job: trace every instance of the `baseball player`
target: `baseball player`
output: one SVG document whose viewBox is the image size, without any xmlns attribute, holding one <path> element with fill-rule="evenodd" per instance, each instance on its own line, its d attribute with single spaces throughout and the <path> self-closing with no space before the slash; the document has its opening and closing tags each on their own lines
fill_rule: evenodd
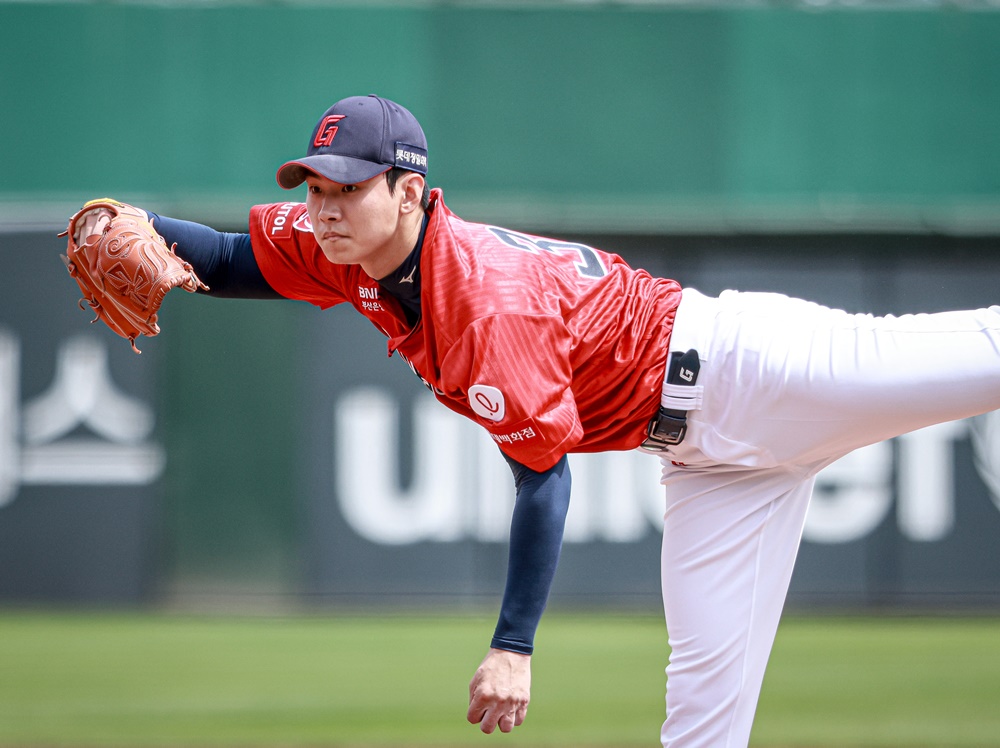
<svg viewBox="0 0 1000 748">
<path fill-rule="evenodd" d="M 149 214 L 156 229 L 217 296 L 302 299 L 324 309 L 350 303 L 388 338 L 388 352 L 403 358 L 443 405 L 485 427 L 511 466 L 516 486 L 506 586 L 493 639 L 470 684 L 468 719 L 486 733 L 510 731 L 524 721 L 529 706 L 532 643 L 557 565 L 571 489 L 567 453 L 641 449 L 660 457 L 666 494 L 661 576 L 670 651 L 662 745 L 674 748 L 745 746 L 796 555 L 815 475 L 823 468 L 858 447 L 930 425 L 1000 408 L 1000 308 L 895 317 L 852 314 L 776 294 L 726 292 L 715 298 L 628 266 L 621 258 L 591 247 L 463 220 L 448 210 L 441 191 L 427 189 L 428 152 L 423 130 L 406 108 L 373 95 L 340 100 L 322 115 L 309 137 L 307 155 L 280 166 L 276 180 L 287 190 L 306 184 L 305 201 L 253 206 L 247 234 L 225 234 L 195 223 Z M 103 220 L 97 211 L 80 224 L 85 239 Z"/>
</svg>

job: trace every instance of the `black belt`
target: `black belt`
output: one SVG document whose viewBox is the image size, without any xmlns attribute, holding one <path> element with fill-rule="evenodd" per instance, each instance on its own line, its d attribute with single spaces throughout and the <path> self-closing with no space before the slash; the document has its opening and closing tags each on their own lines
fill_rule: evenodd
<svg viewBox="0 0 1000 748">
<path fill-rule="evenodd" d="M 671 409 L 660 406 L 657 413 L 647 424 L 647 438 L 639 447 L 647 451 L 660 452 L 667 451 L 668 447 L 680 444 L 686 435 L 688 410 Z M 700 362 L 698 352 L 692 349 L 684 353 L 674 352 L 671 356 L 665 383 L 678 386 L 695 386 L 700 368 Z"/>
</svg>

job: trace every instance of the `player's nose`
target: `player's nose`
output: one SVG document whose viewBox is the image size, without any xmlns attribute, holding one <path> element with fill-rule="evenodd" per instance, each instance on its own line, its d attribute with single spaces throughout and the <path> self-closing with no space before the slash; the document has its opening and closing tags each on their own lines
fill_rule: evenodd
<svg viewBox="0 0 1000 748">
<path fill-rule="evenodd" d="M 338 200 L 333 196 L 328 195 L 323 197 L 319 205 L 319 216 L 322 220 L 329 221 L 337 221 L 341 219 L 342 213 Z"/>
</svg>

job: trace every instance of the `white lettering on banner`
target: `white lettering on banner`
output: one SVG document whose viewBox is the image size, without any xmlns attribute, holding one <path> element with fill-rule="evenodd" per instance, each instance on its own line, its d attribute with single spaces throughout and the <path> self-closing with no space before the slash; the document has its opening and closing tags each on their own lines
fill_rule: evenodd
<svg viewBox="0 0 1000 748">
<path fill-rule="evenodd" d="M 358 534 L 374 543 L 390 545 L 471 539 L 483 542 L 501 542 L 507 539 L 514 496 L 513 481 L 508 467 L 485 430 L 423 398 L 414 403 L 413 472 L 409 487 L 400 486 L 399 401 L 387 390 L 368 388 L 349 391 L 334 407 L 336 493 L 345 519 Z M 953 530 L 955 497 L 953 481 L 954 443 L 971 431 L 979 471 L 1000 510 L 1000 415 L 992 414 L 969 420 L 942 424 L 909 434 L 891 442 L 878 443 L 852 453 L 820 472 L 803 534 L 807 541 L 828 544 L 846 543 L 869 535 L 889 516 L 896 496 L 896 523 L 906 539 L 923 542 L 941 540 Z M 633 543 L 661 529 L 664 506 L 658 458 L 635 451 L 570 455 L 574 489 L 564 536 L 567 543 L 598 542 Z"/>
<path fill-rule="evenodd" d="M 869 534 L 882 522 L 892 506 L 894 472 L 897 481 L 896 522 L 902 535 L 910 540 L 926 542 L 941 540 L 951 532 L 954 522 L 954 442 L 968 433 L 968 421 L 956 421 L 939 424 L 906 434 L 894 440 L 898 453 L 894 471 L 892 443 L 882 442 L 858 450 L 826 468 L 817 478 L 817 488 L 806 519 L 804 539 L 821 543 L 842 543 L 859 539 Z"/>
<path fill-rule="evenodd" d="M 1000 511 L 1000 411 L 994 411 L 969 419 L 971 439 L 976 467 L 980 476 L 990 490 L 991 498 Z"/>
<path fill-rule="evenodd" d="M 509 468 L 485 429 L 440 407 L 435 401 L 419 399 L 414 406 L 414 470 L 409 487 L 399 487 L 399 403 L 385 390 L 367 389 L 352 390 L 338 402 L 335 412 L 335 455 L 337 494 L 344 517 L 359 535 L 378 544 L 394 545 L 428 541 L 444 542 L 470 538 L 486 542 L 499 542 L 507 539 L 514 499 L 513 479 Z M 573 455 L 574 489 L 565 535 L 566 542 L 601 540 L 628 542 L 640 539 L 663 518 L 662 491 L 658 484 L 659 462 L 655 459 L 636 460 L 633 453 L 610 453 L 606 455 Z"/>
<path fill-rule="evenodd" d="M 398 405 L 380 390 L 358 390 L 342 400 L 335 414 L 335 430 L 337 491 L 345 518 L 360 535 L 380 544 L 393 545 L 429 540 L 447 541 L 460 539 L 462 532 L 462 513 L 466 497 L 462 493 L 462 474 L 452 462 L 455 456 L 466 452 L 446 412 L 427 409 L 427 403 L 418 403 L 414 421 L 415 465 L 411 486 L 405 491 L 397 486 L 399 446 Z"/>
<path fill-rule="evenodd" d="M 813 498 L 808 510 L 803 536 L 805 540 L 827 544 L 845 543 L 865 536 L 875 529 L 885 518 L 892 506 L 892 444 L 881 442 L 857 450 L 827 467 L 817 477 Z"/>
<path fill-rule="evenodd" d="M 162 446 L 144 441 L 152 431 L 154 421 L 151 407 L 120 392 L 113 384 L 107 364 L 107 348 L 94 338 L 84 336 L 68 339 L 58 350 L 54 380 L 48 390 L 24 405 L 22 413 L 18 414 L 20 358 L 18 340 L 0 330 L 0 507 L 13 500 L 20 485 L 143 485 L 157 480 L 166 462 Z M 77 434 L 80 428 L 90 431 L 93 437 Z M 17 442 L 20 433 L 24 444 Z"/>
<path fill-rule="evenodd" d="M 19 479 L 19 460 L 17 438 L 17 427 L 18 421 L 17 404 L 19 397 L 19 348 L 14 337 L 0 330 L 0 507 L 10 501 L 16 493 Z"/>
<path fill-rule="evenodd" d="M 969 434 L 968 422 L 958 421 L 938 424 L 899 437 L 897 522 L 904 536 L 914 540 L 931 542 L 943 539 L 952 531 L 955 519 L 954 502 L 954 442 Z"/>
</svg>

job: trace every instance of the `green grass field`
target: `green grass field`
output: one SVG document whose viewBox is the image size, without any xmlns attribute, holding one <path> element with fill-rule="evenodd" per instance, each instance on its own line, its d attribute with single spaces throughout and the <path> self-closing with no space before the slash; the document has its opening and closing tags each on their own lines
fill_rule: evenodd
<svg viewBox="0 0 1000 748">
<path fill-rule="evenodd" d="M 533 665 L 533 699 L 527 723 L 512 734 L 484 736 L 464 721 L 468 682 L 488 643 L 493 621 L 474 617 L 193 617 L 161 615 L 0 613 L 0 746 L 363 746 L 450 745 L 655 746 L 662 717 L 665 637 L 660 619 L 653 617 L 547 615 L 539 632 Z M 1000 619 L 789 618 L 783 624 L 762 695 L 753 746 L 998 746 L 1000 737 Z"/>
</svg>

